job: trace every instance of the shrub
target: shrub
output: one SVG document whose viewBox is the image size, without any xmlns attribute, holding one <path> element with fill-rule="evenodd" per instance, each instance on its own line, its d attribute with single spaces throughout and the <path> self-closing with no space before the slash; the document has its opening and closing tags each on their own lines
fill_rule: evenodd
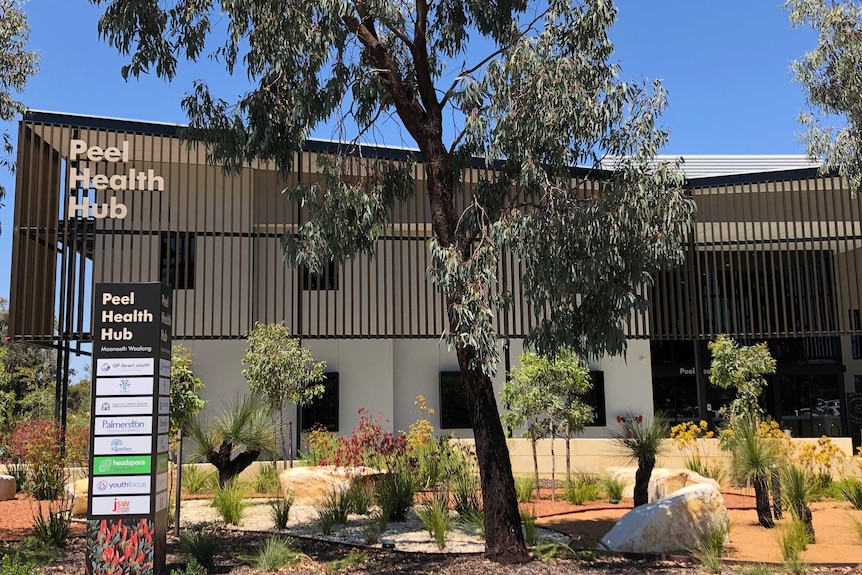
<svg viewBox="0 0 862 575">
<path fill-rule="evenodd" d="M 15 479 L 16 483 L 16 492 L 21 492 L 26 491 L 28 478 L 28 466 L 22 461 L 14 461 L 10 460 L 6 462 L 7 473 Z"/>
<path fill-rule="evenodd" d="M 183 493 L 191 494 L 208 493 L 215 491 L 218 485 L 216 472 L 212 470 L 206 470 L 197 465 L 183 465 L 182 474 L 182 489 Z"/>
<path fill-rule="evenodd" d="M 9 554 L 0 558 L 0 575 L 35 575 L 37 572 L 36 568 L 29 562 L 25 562 L 16 554 Z"/>
<path fill-rule="evenodd" d="M 196 562 L 201 566 L 207 569 L 213 568 L 214 564 L 214 558 L 218 550 L 221 543 L 220 539 L 211 533 L 207 533 L 200 529 L 190 530 L 180 534 L 178 545 L 180 552 L 187 554 Z"/>
<path fill-rule="evenodd" d="M 40 503 L 36 503 L 36 509 L 33 514 L 32 526 L 33 536 L 42 544 L 58 548 L 64 547 L 71 528 L 71 502 L 63 501 L 52 501 L 48 504 L 47 517 Z"/>
<path fill-rule="evenodd" d="M 403 521 L 408 510 L 412 507 L 414 497 L 417 487 L 416 477 L 407 458 L 400 458 L 389 470 L 378 479 L 376 491 L 378 504 L 387 521 Z"/>
<path fill-rule="evenodd" d="M 596 476 L 585 473 L 578 473 L 566 481 L 564 488 L 564 498 L 570 503 L 577 505 L 582 505 L 588 501 L 593 501 L 601 498 L 602 492 L 600 481 Z"/>
<path fill-rule="evenodd" d="M 250 562 L 256 569 L 264 571 L 277 571 L 287 567 L 294 567 L 307 557 L 306 555 L 294 548 L 290 540 L 282 537 L 270 537 L 251 554 L 242 556 L 243 559 Z"/>
<path fill-rule="evenodd" d="M 171 575 L 204 575 L 207 573 L 207 569 L 200 565 L 193 557 L 185 566 L 183 569 L 171 569 Z"/>
<path fill-rule="evenodd" d="M 448 494 L 444 493 L 435 494 L 429 503 L 420 506 L 416 508 L 416 513 L 424 527 L 435 540 L 440 549 L 445 548 L 445 539 L 446 535 L 451 529 L 454 523 L 449 511 L 448 504 Z"/>
<path fill-rule="evenodd" d="M 525 541 L 528 545 L 532 546 L 536 545 L 537 535 L 536 516 L 531 511 L 521 510 L 520 514 L 523 526 Z"/>
<path fill-rule="evenodd" d="M 399 458 L 406 454 L 407 438 L 403 433 L 394 434 L 390 431 L 382 429 L 383 415 L 379 412 L 374 418 L 366 407 L 358 410 L 359 421 L 349 437 L 340 436 L 319 442 L 314 449 L 321 450 L 317 455 L 320 465 L 332 465 L 340 467 L 366 466 L 381 469 L 387 468 L 387 463 L 394 458 Z"/>
<path fill-rule="evenodd" d="M 529 503 L 532 499 L 536 486 L 535 481 L 533 477 L 515 477 L 515 486 L 516 496 L 519 503 Z"/>
<path fill-rule="evenodd" d="M 328 570 L 337 571 L 357 565 L 361 565 L 367 561 L 368 557 L 366 553 L 353 549 L 351 549 L 346 556 L 340 559 L 335 559 L 327 562 L 326 567 Z"/>
<path fill-rule="evenodd" d="M 271 511 L 271 517 L 277 529 L 286 529 L 288 523 L 290 510 L 294 501 L 294 495 L 292 492 L 288 492 L 287 494 L 274 500 L 270 503 Z"/>
<path fill-rule="evenodd" d="M 327 492 L 324 498 L 316 504 L 316 509 L 318 516 L 318 523 L 324 535 L 329 535 L 335 525 L 346 523 L 350 504 L 347 494 L 347 490 L 332 487 Z"/>
<path fill-rule="evenodd" d="M 609 500 L 620 501 L 623 497 L 623 496 L 627 482 L 616 477 L 610 474 L 605 474 L 601 479 L 601 484 Z"/>
<path fill-rule="evenodd" d="M 263 464 L 259 466 L 256 474 L 251 483 L 251 487 L 255 492 L 265 494 L 277 493 L 280 490 L 279 475 L 274 463 L 272 464 Z"/>
<path fill-rule="evenodd" d="M 64 438 L 58 424 L 48 420 L 31 420 L 19 426 L 10 435 L 7 441 L 11 461 L 25 463 L 28 467 L 24 484 L 27 491 L 35 498 L 41 500 L 55 500 L 62 494 L 65 482 L 65 463 L 62 447 Z"/>
<path fill-rule="evenodd" d="M 229 482 L 223 487 L 218 489 L 214 496 L 212 504 L 224 521 L 228 524 L 238 525 L 241 523 L 244 510 L 248 507 L 248 503 L 245 499 L 247 493 L 245 486 L 235 479 Z"/>
</svg>

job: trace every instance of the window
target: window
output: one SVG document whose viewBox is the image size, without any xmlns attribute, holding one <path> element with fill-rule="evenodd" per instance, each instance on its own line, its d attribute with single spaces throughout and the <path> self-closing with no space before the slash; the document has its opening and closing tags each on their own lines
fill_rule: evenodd
<svg viewBox="0 0 862 575">
<path fill-rule="evenodd" d="M 604 375 L 602 371 L 591 371 L 590 375 L 592 382 L 592 386 L 590 390 L 582 396 L 582 401 L 593 408 L 594 417 L 592 422 L 587 424 L 587 426 L 607 426 L 605 400 Z"/>
<path fill-rule="evenodd" d="M 852 359 L 862 359 L 862 335 L 851 335 Z M 851 329 L 858 334 L 862 331 L 862 317 L 860 317 L 860 309 L 851 309 Z"/>
<path fill-rule="evenodd" d="M 300 266 L 300 279 L 301 289 L 305 291 L 334 290 L 338 290 L 338 275 L 336 266 L 334 261 L 330 261 L 321 274 L 313 273 L 305 266 Z"/>
<path fill-rule="evenodd" d="M 194 289 L 195 281 L 195 235 L 190 232 L 170 232 L 161 234 L 160 243 L 160 282 L 173 289 Z"/>
<path fill-rule="evenodd" d="M 324 392 L 309 403 L 300 407 L 300 431 L 307 432 L 320 428 L 330 432 L 337 432 L 339 428 L 339 380 L 338 373 L 325 373 Z"/>
<path fill-rule="evenodd" d="M 466 392 L 462 383 L 460 371 L 448 371 L 440 373 L 440 429 L 472 428 Z"/>
</svg>

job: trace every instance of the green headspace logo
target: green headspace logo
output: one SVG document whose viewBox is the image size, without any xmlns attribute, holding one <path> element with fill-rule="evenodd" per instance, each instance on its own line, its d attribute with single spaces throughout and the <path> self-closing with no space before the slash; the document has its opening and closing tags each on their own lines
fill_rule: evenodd
<svg viewBox="0 0 862 575">
<path fill-rule="evenodd" d="M 115 456 L 93 457 L 93 470 L 94 475 L 117 475 L 140 474 L 146 474 L 151 472 L 151 456 L 147 455 L 131 455 L 127 456 Z"/>
<path fill-rule="evenodd" d="M 168 453 L 165 453 L 157 455 L 157 472 L 160 473 L 168 471 Z"/>
</svg>

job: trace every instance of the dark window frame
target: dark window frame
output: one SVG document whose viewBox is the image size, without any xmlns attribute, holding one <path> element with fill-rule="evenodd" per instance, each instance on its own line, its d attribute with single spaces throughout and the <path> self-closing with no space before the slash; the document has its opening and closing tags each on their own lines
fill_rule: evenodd
<svg viewBox="0 0 862 575">
<path fill-rule="evenodd" d="M 604 372 L 600 370 L 590 370 L 590 376 L 592 384 L 591 390 L 581 396 L 581 401 L 592 407 L 595 416 L 592 422 L 586 424 L 586 427 L 603 427 L 607 425 L 607 416 L 605 386 Z"/>
<path fill-rule="evenodd" d="M 188 231 L 173 231 L 160 233 L 159 256 L 160 268 L 159 275 L 161 283 L 175 290 L 195 289 L 196 269 L 196 233 Z"/>
<path fill-rule="evenodd" d="M 334 261 L 330 261 L 321 274 L 311 272 L 307 266 L 303 265 L 299 267 L 299 277 L 300 289 L 303 291 L 335 291 L 339 290 L 339 283 L 340 279 L 337 266 Z"/>
<path fill-rule="evenodd" d="M 322 428 L 329 432 L 339 432 L 340 395 L 339 372 L 326 372 L 324 382 L 325 390 L 323 394 L 306 404 L 298 406 L 298 415 L 300 431 L 304 433 Z"/>
<path fill-rule="evenodd" d="M 439 376 L 440 412 L 440 429 L 473 429 L 469 411 L 469 407 L 460 371 L 440 371 Z M 452 385 L 457 381 L 457 386 Z M 445 386 L 451 386 L 448 390 Z M 449 404 L 454 401 L 454 405 Z"/>
</svg>

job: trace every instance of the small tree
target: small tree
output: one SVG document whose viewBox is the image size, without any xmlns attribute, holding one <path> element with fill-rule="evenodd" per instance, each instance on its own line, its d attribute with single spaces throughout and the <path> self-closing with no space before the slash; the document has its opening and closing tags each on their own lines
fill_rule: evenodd
<svg viewBox="0 0 862 575">
<path fill-rule="evenodd" d="M 195 376 L 192 369 L 193 364 L 190 349 L 178 344 L 172 347 L 172 360 L 170 372 L 170 433 L 172 438 L 176 436 L 178 430 L 185 427 L 203 408 L 206 402 L 197 394 L 203 385 L 201 379 Z"/>
<path fill-rule="evenodd" d="M 285 450 L 284 418 L 283 409 L 288 404 L 303 405 L 324 392 L 325 362 L 315 362 L 311 350 L 301 345 L 299 339 L 291 337 L 288 329 L 283 323 L 269 324 L 256 323 L 253 329 L 245 334 L 249 346 L 242 361 L 243 365 L 247 366 L 242 372 L 251 390 L 262 395 L 268 407 L 273 414 L 278 414 L 281 454 L 288 452 L 291 468 L 293 464 L 292 436 L 290 448 Z"/>
<path fill-rule="evenodd" d="M 756 420 L 762 413 L 759 401 L 763 389 L 767 384 L 763 375 L 775 373 L 776 363 L 772 357 L 766 344 L 762 343 L 752 346 L 740 346 L 731 338 L 722 334 L 713 342 L 709 342 L 708 347 L 712 355 L 710 383 L 725 389 L 736 389 L 736 398 L 724 410 L 731 421 L 738 416 L 744 416 Z"/>
<path fill-rule="evenodd" d="M 260 398 L 254 395 L 237 396 L 234 401 L 225 404 L 223 413 L 211 424 L 198 418 L 191 419 L 186 426 L 193 445 L 192 455 L 204 459 L 216 467 L 218 474 L 219 485 L 223 487 L 252 463 L 263 453 L 272 453 L 275 448 L 275 438 L 270 411 L 259 409 Z"/>
<path fill-rule="evenodd" d="M 520 358 L 521 368 L 513 370 L 501 390 L 502 401 L 507 407 L 502 418 L 505 425 L 511 427 L 525 427 L 524 436 L 529 437 L 532 449 L 537 492 L 539 497 L 538 463 L 536 447 L 538 439 L 550 434 L 552 439 L 551 448 L 551 481 L 555 481 L 555 453 L 553 439 L 561 428 L 565 429 L 566 437 L 573 431 L 577 432 L 592 419 L 592 409 L 579 398 L 590 389 L 589 371 L 571 350 L 564 349 L 553 359 L 530 352 L 523 353 Z M 570 452 L 567 440 L 567 476 L 570 472 Z"/>
</svg>

